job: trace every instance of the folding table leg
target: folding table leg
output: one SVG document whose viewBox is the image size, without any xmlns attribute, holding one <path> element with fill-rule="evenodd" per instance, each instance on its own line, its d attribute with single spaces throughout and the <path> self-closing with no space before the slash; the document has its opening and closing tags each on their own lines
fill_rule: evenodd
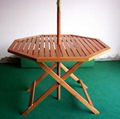
<svg viewBox="0 0 120 119">
<path fill-rule="evenodd" d="M 80 83 L 83 89 L 85 95 L 89 103 L 89 104 L 93 106 L 92 102 L 89 96 L 85 87 L 84 86 L 84 82 L 83 84 L 82 80 L 80 80 Z"/>
<path fill-rule="evenodd" d="M 73 79 L 81 85 L 79 78 L 77 78 L 73 73 L 70 75 L 72 78 Z M 66 73 L 69 69 L 66 67 L 61 63 L 60 65 L 62 69 L 63 69 Z M 88 88 L 84 83 L 83 84 L 85 88 Z"/>
<path fill-rule="evenodd" d="M 58 84 L 59 83 L 60 84 L 65 88 L 67 88 L 65 89 L 69 91 L 67 92 L 69 92 L 74 96 L 81 102 L 89 109 L 94 113 L 97 114 L 99 114 L 99 111 L 96 109 L 80 95 L 73 89 L 64 81 L 67 77 L 77 69 L 81 63 L 79 63 L 79 62 L 75 64 L 67 73 L 62 76 L 62 78 L 61 78 L 48 67 L 44 64 L 43 63 L 39 63 L 39 64 L 43 70 L 44 69 L 48 74 L 50 74 L 57 82 L 59 82 L 57 83 L 56 83 L 41 96 L 40 97 L 40 98 L 33 103 L 32 106 L 29 107 L 21 114 L 25 115 L 32 111 L 35 107 L 39 104 L 51 93 L 58 87 Z"/>
<path fill-rule="evenodd" d="M 39 104 L 51 93 L 58 87 L 58 83 L 55 83 L 51 88 L 46 91 L 43 95 L 38 98 L 39 99 L 35 101 L 32 106 L 28 107 L 22 114 L 23 115 L 25 115 L 32 111 L 35 107 Z M 79 64 L 83 64 L 81 63 L 76 63 L 72 68 L 71 67 L 69 71 L 67 71 L 67 73 L 62 76 L 63 80 L 64 80 L 72 73 L 81 65 Z M 46 73 L 47 73 L 47 72 L 46 71 Z"/>
<path fill-rule="evenodd" d="M 44 72 L 40 77 L 37 81 L 36 79 L 36 83 L 35 86 L 39 84 L 48 74 L 47 72 Z M 55 63 L 53 64 L 51 64 L 53 65 L 49 67 L 52 69 L 53 69 L 58 65 Z M 32 87 L 31 87 L 26 90 L 29 92 L 30 92 Z"/>
<path fill-rule="evenodd" d="M 43 95 L 38 98 L 38 100 L 33 103 L 32 106 L 28 107 L 22 114 L 23 115 L 27 115 L 29 113 L 39 104 L 49 95 L 58 87 L 58 84 L 56 82 L 52 87 L 47 90 Z"/>
<path fill-rule="evenodd" d="M 91 105 L 80 95 L 72 88 L 61 78 L 48 67 L 44 64 L 43 63 L 39 63 L 39 64 L 41 67 L 43 69 L 47 72 L 59 83 L 67 90 L 69 91 L 67 92 L 69 92 L 75 97 L 82 103 L 90 110 L 95 114 L 99 114 L 99 112 L 96 108 Z"/>
<path fill-rule="evenodd" d="M 57 99 L 60 100 L 61 94 L 61 87 L 59 83 L 58 82 L 57 93 Z M 60 78 L 60 62 L 57 62 L 57 74 Z"/>
<path fill-rule="evenodd" d="M 30 98 L 29 106 L 32 106 L 34 101 L 34 96 L 35 90 L 36 80 L 35 80 L 32 85 Z"/>
</svg>

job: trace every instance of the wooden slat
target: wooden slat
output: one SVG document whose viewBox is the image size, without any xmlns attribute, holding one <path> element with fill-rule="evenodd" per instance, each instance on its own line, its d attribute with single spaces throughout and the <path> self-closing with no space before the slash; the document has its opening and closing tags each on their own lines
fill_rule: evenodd
<svg viewBox="0 0 120 119">
<path fill-rule="evenodd" d="M 14 50 L 15 46 L 19 43 L 18 42 L 16 39 L 11 45 L 8 50 Z"/>
<path fill-rule="evenodd" d="M 93 42 L 101 49 L 105 48 L 98 42 L 97 41 L 96 39 L 93 39 Z"/>
<path fill-rule="evenodd" d="M 50 57 L 49 47 L 49 43 L 48 36 L 44 36 L 45 40 L 45 57 Z"/>
<path fill-rule="evenodd" d="M 59 57 L 61 58 L 55 57 L 56 58 L 49 57 L 51 58 L 45 58 L 41 57 L 39 58 L 35 61 L 40 62 L 70 62 L 83 61 L 89 61 L 89 57 L 69 57 L 71 58 L 67 57 L 61 57 L 63 58 Z"/>
<path fill-rule="evenodd" d="M 57 57 L 61 57 L 62 56 L 61 52 L 60 47 L 61 46 L 57 45 L 57 37 L 55 36 L 54 35 L 53 39 L 55 46 L 56 55 Z"/>
<path fill-rule="evenodd" d="M 15 50 L 19 52 L 22 45 L 23 45 L 23 41 L 21 42 L 19 42 L 19 46 L 16 47 L 19 47 Z"/>
<path fill-rule="evenodd" d="M 97 50 L 97 51 L 102 49 L 96 44 L 94 43 L 96 42 L 92 42 L 94 41 L 90 39 L 86 40 L 92 44 Z"/>
<path fill-rule="evenodd" d="M 31 43 L 32 39 L 33 38 L 29 38 L 25 46 L 24 51 L 23 53 L 27 53 L 29 49 L 28 49 Z"/>
<path fill-rule="evenodd" d="M 81 42 L 81 43 L 87 50 L 90 54 L 94 53 L 92 49 L 86 44 L 82 38 L 78 38 L 79 40 L 77 41 Z"/>
<path fill-rule="evenodd" d="M 64 35 L 63 39 L 64 45 L 66 49 L 67 53 L 69 57 L 73 57 L 74 55 L 69 47 L 69 46 L 66 39 L 67 39 Z"/>
<path fill-rule="evenodd" d="M 57 38 L 56 36 L 57 35 L 53 36 L 53 45 L 55 53 L 55 58 L 58 54 L 56 49 L 57 45 L 56 47 L 57 41 L 56 42 Z"/>
<path fill-rule="evenodd" d="M 27 40 L 23 40 L 21 45 L 19 49 L 20 52 L 23 52 L 24 50 L 24 48 L 26 44 Z"/>
<path fill-rule="evenodd" d="M 69 46 L 72 51 L 75 57 L 76 56 L 80 56 L 73 44 L 73 42 L 71 42 L 70 38 L 71 40 L 71 37 L 67 37 L 66 41 L 68 42 Z"/>
<path fill-rule="evenodd" d="M 14 47 L 14 51 L 19 51 L 20 46 L 22 42 L 18 41 L 17 45 Z"/>
<path fill-rule="evenodd" d="M 33 40 L 32 38 L 31 44 L 28 51 L 28 55 L 33 55 L 34 47 L 36 41 L 35 37 Z"/>
<path fill-rule="evenodd" d="M 71 40 L 72 43 L 73 41 L 74 47 L 75 47 L 77 51 L 80 55 L 80 56 L 84 57 L 82 56 L 86 56 L 86 54 L 84 53 L 79 45 L 75 40 L 75 39 L 70 36 L 71 37 L 70 41 Z"/>
<path fill-rule="evenodd" d="M 87 40 L 89 39 L 82 38 L 85 43 L 90 47 L 88 48 L 91 48 L 93 52 L 99 51 Z"/>
<path fill-rule="evenodd" d="M 61 46 L 60 47 L 62 55 L 62 57 L 68 57 L 69 55 L 67 53 L 65 47 L 64 49 L 64 44 L 65 43 L 61 42 Z"/>
<path fill-rule="evenodd" d="M 77 44 L 79 44 L 79 46 L 86 55 L 86 56 L 90 54 L 84 45 L 80 42 L 79 41 L 77 37 L 74 37 Z"/>
<path fill-rule="evenodd" d="M 63 39 L 64 41 L 63 36 L 61 40 L 61 45 L 60 46 L 61 52 L 63 57 L 68 57 L 68 55 L 64 47 L 64 43 Z"/>
<path fill-rule="evenodd" d="M 41 36 L 41 41 L 39 54 L 40 57 L 44 57 L 44 36 Z"/>
<path fill-rule="evenodd" d="M 34 43 L 36 44 L 35 47 L 33 54 L 34 56 L 38 56 L 39 51 L 40 39 L 41 38 L 37 38 L 36 42 Z"/>
<path fill-rule="evenodd" d="M 55 50 L 53 44 L 53 36 L 49 36 L 50 42 L 50 53 L 51 57 L 55 57 Z"/>
</svg>

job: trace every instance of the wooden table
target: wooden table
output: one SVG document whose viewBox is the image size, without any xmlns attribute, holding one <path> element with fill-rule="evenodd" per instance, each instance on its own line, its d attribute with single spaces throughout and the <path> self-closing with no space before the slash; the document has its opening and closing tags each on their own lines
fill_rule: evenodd
<svg viewBox="0 0 120 119">
<path fill-rule="evenodd" d="M 14 41 L 8 50 L 11 53 L 31 59 L 38 63 L 41 68 L 45 71 L 45 73 L 41 75 L 39 79 L 34 81 L 31 87 L 26 90 L 30 92 L 30 98 L 29 107 L 21 114 L 25 115 L 29 113 L 51 93 L 57 88 L 58 89 L 57 93 L 58 99 L 60 99 L 60 85 L 62 86 L 76 98 L 95 114 L 98 114 L 99 112 L 93 105 L 87 92 L 87 87 L 83 82 L 83 81 L 76 77 L 73 73 L 83 62 L 89 61 L 100 55 L 104 53 L 110 49 L 111 48 L 98 39 L 80 36 L 74 35 L 61 35 L 60 39 L 61 41 L 61 45 L 57 45 L 57 35 L 37 35 L 39 36 L 34 36 L 26 38 L 19 39 Z M 48 74 L 56 80 L 56 83 L 41 96 L 40 96 L 38 100 L 34 101 L 34 93 L 36 85 L 42 81 Z M 71 87 L 65 81 L 70 75 L 76 82 L 80 84 L 84 92 L 87 99 L 88 100 L 86 100 Z M 72 68 L 68 69 L 60 62 L 76 62 L 76 63 Z M 44 62 L 55 62 L 52 66 L 48 67 Z M 67 73 L 62 76 L 60 76 L 60 69 L 62 69 Z M 56 73 L 52 70 L 58 65 L 59 65 L 59 69 L 57 73 Z"/>
</svg>

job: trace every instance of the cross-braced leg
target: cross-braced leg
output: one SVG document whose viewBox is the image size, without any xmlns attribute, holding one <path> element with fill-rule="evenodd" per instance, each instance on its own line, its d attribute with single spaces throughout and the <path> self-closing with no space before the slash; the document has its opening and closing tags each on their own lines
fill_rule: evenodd
<svg viewBox="0 0 120 119">
<path fill-rule="evenodd" d="M 29 106 L 22 114 L 22 115 L 26 115 L 30 112 L 39 104 L 49 95 L 58 87 L 58 83 L 56 83 L 52 86 L 50 86 L 52 87 L 48 89 L 43 95 L 38 98 L 39 99 L 35 101 L 32 105 L 33 106 Z"/>
<path fill-rule="evenodd" d="M 77 78 L 73 73 L 70 75 L 72 78 L 73 79 L 81 85 L 79 78 Z M 66 67 L 61 63 L 60 65 L 62 69 L 63 69 L 66 73 L 69 69 Z M 84 84 L 83 82 L 83 85 L 85 88 L 89 88 Z"/>
<path fill-rule="evenodd" d="M 57 93 L 57 99 L 60 100 L 61 94 L 61 87 L 59 83 L 58 82 Z M 60 62 L 57 62 L 57 74 L 60 78 L 60 72 L 61 74 L 60 67 Z"/>
<path fill-rule="evenodd" d="M 51 66 L 49 67 L 52 69 L 53 69 L 57 66 L 57 73 L 60 77 L 60 63 L 58 62 L 57 64 L 55 63 Z M 36 82 L 35 86 L 39 84 L 48 74 L 47 72 L 46 72 L 42 74 L 38 80 L 36 80 Z M 61 88 L 60 90 L 60 85 L 59 83 L 57 90 L 57 99 L 60 100 L 60 94 Z M 30 92 L 32 88 L 33 87 L 31 87 L 26 90 L 29 92 Z"/>
<path fill-rule="evenodd" d="M 93 106 L 92 102 L 89 96 L 85 87 L 84 88 L 84 84 L 82 80 L 80 80 L 80 83 L 81 85 L 85 95 L 89 103 L 89 104 Z"/>
<path fill-rule="evenodd" d="M 29 106 L 32 106 L 34 101 L 34 97 L 35 91 L 36 79 L 32 84 L 30 97 Z"/>
<path fill-rule="evenodd" d="M 37 81 L 36 79 L 36 83 L 35 86 L 39 84 L 48 74 L 47 72 L 44 72 L 40 77 Z M 50 69 L 52 69 L 53 70 L 57 65 L 55 62 L 51 67 L 50 65 Z M 30 92 L 32 87 L 31 87 L 26 90 L 29 92 Z"/>
<path fill-rule="evenodd" d="M 59 83 L 74 96 L 81 102 L 89 109 L 95 114 L 99 114 L 99 111 L 90 104 L 80 95 L 73 89 L 64 81 L 66 77 L 67 78 L 72 72 L 73 69 L 73 71 L 75 70 L 79 67 L 77 66 L 81 64 L 77 63 L 61 78 L 48 67 L 44 64 L 43 63 L 39 63 L 40 66 L 49 74 Z M 26 111 L 21 114 L 25 115 L 28 114 L 30 112 L 40 103 L 51 93 L 58 87 L 58 85 L 56 82 L 52 87 L 45 92 L 38 100 L 33 103 L 33 105 L 29 107 Z"/>
<path fill-rule="evenodd" d="M 82 82 L 84 81 L 80 80 L 72 73 L 70 76 L 81 85 L 82 88 L 87 99 L 90 105 L 91 104 L 93 106 L 92 102 L 88 94 L 86 88 L 88 87 Z M 65 67 L 61 62 L 61 67 L 66 73 L 69 69 L 66 68 L 68 67 Z"/>
<path fill-rule="evenodd" d="M 44 64 L 43 63 L 39 63 L 39 64 L 41 67 L 43 69 L 47 72 L 59 83 L 67 90 L 69 91 L 67 92 L 69 92 L 75 97 L 82 103 L 90 110 L 95 114 L 99 114 L 99 111 L 94 107 L 90 104 L 80 95 L 72 88 L 64 81 L 64 78 L 61 78 L 48 67 Z"/>
<path fill-rule="evenodd" d="M 58 83 L 55 83 L 52 87 L 45 92 L 42 96 L 40 96 L 38 100 L 34 102 L 32 106 L 28 107 L 28 109 L 27 109 L 21 114 L 25 115 L 32 111 L 35 107 L 39 104 L 51 93 L 58 87 Z M 62 80 L 66 80 L 64 79 L 68 78 L 68 76 L 74 72 L 80 65 L 81 64 L 83 63 L 76 63 L 67 73 L 62 76 Z M 49 67 L 49 69 L 50 69 L 50 68 Z M 58 75 L 58 77 L 59 77 L 59 76 Z"/>
</svg>

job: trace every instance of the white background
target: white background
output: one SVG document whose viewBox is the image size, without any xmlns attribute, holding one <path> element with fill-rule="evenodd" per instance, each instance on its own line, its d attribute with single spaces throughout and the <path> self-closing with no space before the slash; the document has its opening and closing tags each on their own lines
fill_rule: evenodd
<svg viewBox="0 0 120 119">
<path fill-rule="evenodd" d="M 99 38 L 110 46 L 112 49 L 110 52 L 102 56 L 102 58 L 110 58 L 119 57 L 120 55 L 120 4 L 120 0 L 62 0 L 62 33 L 65 34 L 73 34 L 87 36 L 97 38 Z M 44 34 L 56 34 L 56 0 L 0 0 L 0 59 L 4 57 L 12 55 L 11 54 L 6 52 L 11 43 L 16 39 L 33 35 Z"/>
</svg>

